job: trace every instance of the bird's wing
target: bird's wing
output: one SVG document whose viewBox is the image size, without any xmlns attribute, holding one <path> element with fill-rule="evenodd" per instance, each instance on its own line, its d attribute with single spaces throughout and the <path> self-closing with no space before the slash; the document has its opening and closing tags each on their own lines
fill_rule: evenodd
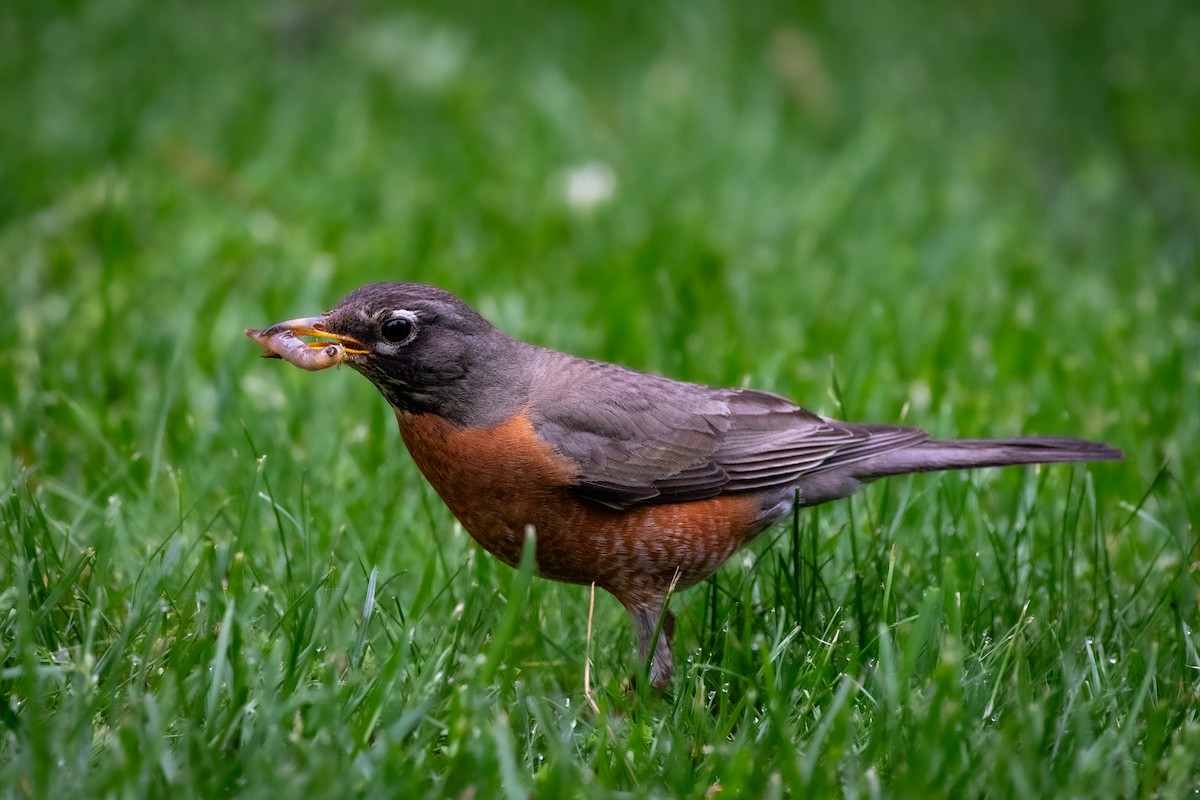
<svg viewBox="0 0 1200 800">
<path fill-rule="evenodd" d="M 906 447 L 929 438 L 916 429 L 845 424 L 813 414 L 776 395 L 748 390 L 723 390 L 674 381 L 599 362 L 572 359 L 544 372 L 535 392 L 532 419 L 536 433 L 578 466 L 577 493 L 593 501 L 620 509 L 648 503 L 681 502 L 709 498 L 723 493 L 755 491 L 788 486 L 806 475 L 868 458 L 881 452 Z"/>
</svg>

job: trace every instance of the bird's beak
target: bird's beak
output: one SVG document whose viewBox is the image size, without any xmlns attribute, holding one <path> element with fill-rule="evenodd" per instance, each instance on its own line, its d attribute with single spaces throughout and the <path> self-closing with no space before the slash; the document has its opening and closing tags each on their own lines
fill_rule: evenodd
<svg viewBox="0 0 1200 800">
<path fill-rule="evenodd" d="M 324 315 L 293 319 L 277 323 L 261 331 L 247 330 L 247 334 L 261 343 L 278 334 L 289 332 L 294 336 L 302 336 L 313 337 L 319 341 L 306 343 L 315 350 L 334 342 L 343 346 L 347 354 L 356 355 L 368 355 L 371 351 L 369 347 L 353 337 L 332 332 L 328 328 L 328 317 Z M 264 353 L 264 357 L 281 357 L 273 352 Z"/>
</svg>

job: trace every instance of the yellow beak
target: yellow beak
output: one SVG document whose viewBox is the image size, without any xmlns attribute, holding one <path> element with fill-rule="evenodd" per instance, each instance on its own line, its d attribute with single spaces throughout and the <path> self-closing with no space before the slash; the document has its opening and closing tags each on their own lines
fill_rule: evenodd
<svg viewBox="0 0 1200 800">
<path fill-rule="evenodd" d="M 329 342 L 340 343 L 345 349 L 346 353 L 361 355 L 369 354 L 371 350 L 363 343 L 349 336 L 329 332 L 326 327 L 327 319 L 324 315 L 289 320 L 277 323 L 260 332 L 256 332 L 258 337 L 269 337 L 283 331 L 291 331 L 294 335 L 312 337 L 319 340 L 314 342 L 307 342 L 308 346 L 317 349 L 327 346 Z M 267 353 L 265 357 L 279 357 L 273 353 Z"/>
</svg>

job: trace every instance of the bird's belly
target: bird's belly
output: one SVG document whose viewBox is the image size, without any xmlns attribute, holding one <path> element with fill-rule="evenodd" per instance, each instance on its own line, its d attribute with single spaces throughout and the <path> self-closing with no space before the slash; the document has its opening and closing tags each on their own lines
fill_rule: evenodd
<svg viewBox="0 0 1200 800">
<path fill-rule="evenodd" d="M 513 567 L 519 563 L 526 529 L 534 530 L 539 575 L 561 581 L 598 584 L 626 601 L 644 592 L 660 592 L 676 578 L 681 589 L 707 577 L 763 527 L 759 501 L 753 495 L 726 495 L 690 503 L 641 506 L 621 511 L 579 499 L 570 489 L 576 478 L 575 465 L 539 439 L 526 416 L 519 414 L 492 429 L 461 428 L 436 415 L 397 413 L 402 436 L 417 466 L 471 536 L 496 557 Z"/>
</svg>

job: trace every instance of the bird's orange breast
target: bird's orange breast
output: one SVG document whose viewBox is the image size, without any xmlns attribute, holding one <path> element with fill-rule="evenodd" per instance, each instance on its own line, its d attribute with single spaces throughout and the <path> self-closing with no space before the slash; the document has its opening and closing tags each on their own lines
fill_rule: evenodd
<svg viewBox="0 0 1200 800">
<path fill-rule="evenodd" d="M 758 531 L 759 507 L 753 495 L 726 495 L 689 503 L 646 505 L 620 511 L 582 500 L 570 490 L 579 478 L 576 465 L 539 437 L 525 414 L 520 413 L 492 428 L 462 428 L 437 415 L 396 412 L 403 439 L 417 466 L 466 530 L 485 548 L 511 566 L 519 563 L 526 527 L 535 529 L 538 572 L 547 578 L 578 583 L 594 583 L 631 602 L 651 587 L 661 592 L 678 571 L 681 588 L 708 576 Z"/>
</svg>

